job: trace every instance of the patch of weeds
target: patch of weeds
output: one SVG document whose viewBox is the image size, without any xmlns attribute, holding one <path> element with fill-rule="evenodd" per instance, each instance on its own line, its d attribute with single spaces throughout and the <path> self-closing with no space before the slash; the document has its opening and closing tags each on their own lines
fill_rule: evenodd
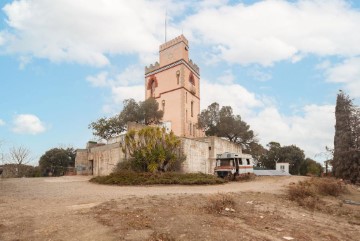
<svg viewBox="0 0 360 241">
<path fill-rule="evenodd" d="M 150 241 L 175 241 L 175 237 L 174 239 L 170 234 L 165 233 L 161 233 L 155 232 L 151 235 L 151 238 L 147 240 Z"/>
<path fill-rule="evenodd" d="M 248 174 L 243 174 L 236 176 L 234 181 L 241 181 L 239 182 L 246 181 L 251 181 L 255 179 L 256 177 L 256 175 L 252 173 L 246 173 Z"/>
<path fill-rule="evenodd" d="M 313 178 L 307 181 L 303 181 L 289 187 L 288 190 L 288 195 L 289 199 L 296 202 L 301 206 L 311 209 L 319 209 L 319 210 L 323 208 L 325 202 L 319 197 L 324 196 L 334 196 L 334 197 L 338 196 L 346 191 L 345 185 L 344 187 L 341 182 L 331 178 Z"/>
<path fill-rule="evenodd" d="M 218 194 L 209 196 L 206 204 L 204 207 L 204 208 L 208 213 L 213 214 L 219 214 L 223 212 L 227 208 L 230 210 L 235 208 L 235 204 L 236 204 L 234 197 L 230 194 L 225 194 L 227 193 L 219 194 L 221 193 Z"/>
<path fill-rule="evenodd" d="M 120 171 L 111 174 L 107 176 L 95 177 L 89 181 L 101 184 L 118 185 L 145 185 L 164 184 L 169 185 L 173 184 L 184 185 L 207 185 L 222 184 L 226 182 L 226 181 L 213 175 L 209 175 L 200 173 L 178 173 L 174 172 L 156 173 L 142 172 L 124 171 Z"/>
</svg>

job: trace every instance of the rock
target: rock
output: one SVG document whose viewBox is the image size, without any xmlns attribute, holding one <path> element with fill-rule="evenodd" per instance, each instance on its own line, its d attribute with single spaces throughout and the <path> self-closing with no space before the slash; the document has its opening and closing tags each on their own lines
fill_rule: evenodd
<svg viewBox="0 0 360 241">
<path fill-rule="evenodd" d="M 231 208 L 230 210 L 231 212 L 235 212 L 235 210 Z"/>
<path fill-rule="evenodd" d="M 229 208 L 225 208 L 225 211 L 230 211 L 230 209 Z"/>
<path fill-rule="evenodd" d="M 245 203 L 249 204 L 253 204 L 253 201 L 248 201 Z"/>
<path fill-rule="evenodd" d="M 284 235 L 283 239 L 288 240 L 293 240 L 294 238 L 293 237 L 285 236 Z"/>
<path fill-rule="evenodd" d="M 260 216 L 261 219 L 265 218 L 263 217 L 265 216 Z"/>
</svg>

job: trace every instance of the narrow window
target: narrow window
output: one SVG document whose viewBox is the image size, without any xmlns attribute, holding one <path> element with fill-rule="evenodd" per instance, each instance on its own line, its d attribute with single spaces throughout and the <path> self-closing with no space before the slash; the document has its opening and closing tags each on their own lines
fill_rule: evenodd
<svg viewBox="0 0 360 241">
<path fill-rule="evenodd" d="M 246 159 L 247 163 L 247 165 L 250 165 L 250 160 L 248 159 Z"/>
<path fill-rule="evenodd" d="M 179 70 L 177 71 L 176 72 L 177 83 L 179 86 L 179 83 L 180 71 Z"/>
<path fill-rule="evenodd" d="M 186 122 L 188 122 L 188 113 L 186 109 Z"/>
<path fill-rule="evenodd" d="M 192 124 L 190 123 L 189 128 L 190 134 L 191 136 L 192 128 Z"/>
<path fill-rule="evenodd" d="M 191 101 L 191 117 L 193 117 L 193 103 L 195 102 Z"/>
<path fill-rule="evenodd" d="M 193 136 L 195 136 L 195 133 L 196 127 L 194 123 L 193 128 Z"/>
<path fill-rule="evenodd" d="M 151 85 L 151 96 L 154 97 L 155 97 L 155 92 L 156 84 L 154 80 Z"/>
</svg>

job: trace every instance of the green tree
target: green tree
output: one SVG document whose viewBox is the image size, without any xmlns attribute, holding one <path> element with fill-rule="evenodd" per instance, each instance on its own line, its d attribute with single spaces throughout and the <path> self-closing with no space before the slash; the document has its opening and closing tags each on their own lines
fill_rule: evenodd
<svg viewBox="0 0 360 241">
<path fill-rule="evenodd" d="M 125 126 L 125 122 L 118 116 L 120 115 L 116 115 L 116 116 L 108 118 L 101 118 L 94 122 L 90 123 L 89 128 L 93 129 L 93 135 L 101 138 L 106 140 L 112 137 L 114 137 L 118 135 L 122 132 L 126 130 Z"/>
<path fill-rule="evenodd" d="M 359 138 L 360 130 L 360 123 L 359 119 L 360 117 L 358 109 L 354 106 L 352 101 L 349 96 L 344 93 L 345 92 L 340 91 L 337 97 L 335 112 L 335 116 L 336 122 L 335 126 L 334 147 L 334 156 L 332 162 L 333 168 L 333 172 L 336 177 L 340 177 L 349 180 L 354 183 L 360 181 L 360 142 Z"/>
<path fill-rule="evenodd" d="M 215 102 L 209 105 L 207 109 L 201 111 L 200 115 L 198 117 L 198 128 L 204 129 L 207 136 L 211 135 L 228 138 L 230 141 L 241 144 L 244 148 L 245 147 L 249 148 L 250 143 L 256 142 L 254 133 L 246 122 L 242 120 L 240 115 L 234 115 L 231 106 L 223 106 L 220 110 L 219 104 Z"/>
<path fill-rule="evenodd" d="M 94 122 L 90 123 L 89 128 L 93 130 L 93 135 L 94 135 L 103 139 L 108 139 L 116 136 L 125 131 L 126 131 L 128 122 L 132 122 L 141 123 L 147 125 L 160 123 L 163 116 L 163 111 L 159 109 L 159 104 L 154 98 L 150 98 L 146 100 L 138 103 L 133 99 L 128 99 L 123 102 L 124 106 L 123 110 L 117 115 L 113 117 L 107 118 L 101 118 Z"/>
<path fill-rule="evenodd" d="M 243 152 L 243 153 L 250 154 L 253 158 L 255 167 L 256 166 L 260 166 L 260 161 L 263 156 L 267 154 L 267 150 L 260 144 L 255 142 L 251 142 L 250 144 L 249 142 L 248 148 L 244 149 Z"/>
<path fill-rule="evenodd" d="M 174 135 L 173 132 L 167 133 L 164 128 L 154 127 L 146 127 L 137 132 L 133 130 L 130 131 L 126 134 L 124 143 L 122 147 L 124 153 L 130 156 L 129 160 L 131 164 L 131 168 L 136 171 L 153 172 L 175 171 L 179 169 L 181 164 L 186 158 L 181 147 L 181 140 Z"/>
<path fill-rule="evenodd" d="M 290 174 L 295 175 L 299 175 L 300 173 L 300 167 L 305 158 L 305 155 L 303 150 L 296 146 L 295 145 L 285 146 L 282 147 L 279 143 L 275 142 L 270 142 L 267 146 L 269 149 L 267 153 L 260 158 L 260 162 L 263 167 L 271 169 L 275 169 L 276 166 L 276 162 L 288 162 L 289 164 L 289 170 Z"/>
<path fill-rule="evenodd" d="M 301 163 L 300 168 L 300 174 L 303 175 L 321 176 L 323 169 L 320 163 L 316 162 L 316 161 L 309 158 L 307 158 Z"/>
<path fill-rule="evenodd" d="M 47 174 L 51 172 L 53 175 L 57 176 L 62 175 L 66 172 L 68 167 L 74 167 L 75 161 L 76 151 L 72 148 L 65 148 L 67 149 L 59 148 L 54 148 L 45 152 L 45 154 L 40 157 L 39 164 L 40 168 L 42 172 Z"/>
</svg>

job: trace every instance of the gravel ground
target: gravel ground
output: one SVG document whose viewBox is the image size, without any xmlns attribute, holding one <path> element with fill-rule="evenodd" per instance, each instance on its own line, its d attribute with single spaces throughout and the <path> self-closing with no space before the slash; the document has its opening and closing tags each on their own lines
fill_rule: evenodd
<svg viewBox="0 0 360 241">
<path fill-rule="evenodd" d="M 354 235 L 360 236 L 359 224 L 351 222 L 343 217 L 326 216 L 323 212 L 316 215 L 312 212 L 305 211 L 284 199 L 284 191 L 289 184 L 305 179 L 306 177 L 289 176 L 283 177 L 262 177 L 250 182 L 234 183 L 210 186 L 137 186 L 133 187 L 105 186 L 88 182 L 89 177 L 83 176 L 66 176 L 65 177 L 0 179 L 0 241 L 13 240 L 285 240 L 286 235 L 291 235 L 297 240 L 353 240 Z M 223 214 L 204 212 L 204 208 L 216 198 L 222 197 L 225 193 L 230 193 L 237 211 L 232 214 L 227 213 Z M 338 225 L 329 235 L 323 232 L 330 225 Z M 296 227 L 309 226 L 309 230 L 303 229 L 299 232 L 295 232 Z M 313 232 L 317 232 L 317 239 L 308 234 Z M 242 232 L 233 232 L 234 229 Z M 317 231 L 321 227 L 323 231 Z M 341 226 L 337 224 L 343 222 Z M 267 227 L 264 231 L 263 226 Z"/>
</svg>

